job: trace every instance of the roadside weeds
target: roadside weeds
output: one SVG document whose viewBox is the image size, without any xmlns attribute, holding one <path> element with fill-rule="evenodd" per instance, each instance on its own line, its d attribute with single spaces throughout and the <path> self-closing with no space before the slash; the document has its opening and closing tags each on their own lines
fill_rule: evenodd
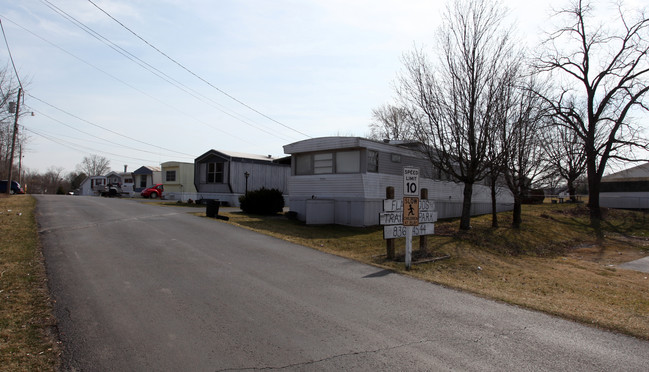
<svg viewBox="0 0 649 372">
<path fill-rule="evenodd" d="M 59 366 L 60 349 L 57 340 L 58 336 L 55 331 L 56 321 L 53 314 L 42 253 L 40 249 L 34 211 L 36 200 L 28 195 L 15 195 L 8 197 L 0 197 L 0 282 L 0 371 L 56 371 Z"/>
</svg>

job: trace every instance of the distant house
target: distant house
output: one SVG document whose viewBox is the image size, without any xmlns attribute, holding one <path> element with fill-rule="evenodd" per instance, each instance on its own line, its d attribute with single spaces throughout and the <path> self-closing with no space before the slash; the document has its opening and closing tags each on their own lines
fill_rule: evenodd
<svg viewBox="0 0 649 372">
<path fill-rule="evenodd" d="M 288 178 L 290 174 L 290 158 L 276 159 L 270 156 L 258 155 L 226 151 L 219 151 L 211 149 L 197 158 L 194 163 L 194 183 L 198 192 L 197 199 L 218 199 L 222 202 L 234 206 L 239 206 L 239 196 L 245 194 L 246 190 L 250 191 L 262 188 L 273 189 L 278 189 L 286 195 Z"/>
<path fill-rule="evenodd" d="M 170 161 L 161 164 L 161 182 L 164 186 L 164 190 L 163 197 L 166 199 L 186 201 L 189 199 L 196 199 L 197 195 L 197 191 L 194 182 L 194 164 L 185 162 Z"/>
<path fill-rule="evenodd" d="M 608 175 L 603 177 L 600 185 L 600 206 L 612 208 L 635 209 L 649 209 L 649 162 L 625 170 Z"/>
<path fill-rule="evenodd" d="M 134 184 L 134 191 L 138 193 L 147 188 L 153 186 L 157 184 L 162 183 L 162 177 L 160 167 L 150 166 L 142 166 L 133 172 Z"/>
<path fill-rule="evenodd" d="M 113 171 L 109 172 L 105 177 L 109 185 L 117 185 L 121 188 L 123 195 L 134 196 L 134 181 L 132 173 L 126 171 L 126 165 L 125 168 L 125 172 L 118 173 Z"/>
<path fill-rule="evenodd" d="M 104 176 L 92 176 L 85 178 L 80 185 L 79 189 L 80 195 L 89 196 L 99 195 L 104 189 L 107 184 L 107 178 Z"/>
<path fill-rule="evenodd" d="M 291 173 L 288 183 L 289 205 L 290 210 L 296 213 L 298 218 L 308 224 L 338 224 L 356 226 L 369 226 L 378 224 L 378 215 L 382 210 L 387 186 L 394 186 L 396 199 L 403 197 L 403 168 L 408 165 L 420 168 L 420 188 L 428 188 L 429 199 L 434 200 L 439 218 L 461 216 L 464 185 L 449 180 L 442 172 L 433 168 L 429 160 L 420 152 L 416 150 L 418 144 L 403 142 L 381 142 L 355 137 L 324 137 L 309 139 L 283 146 L 284 152 L 291 155 Z M 491 213 L 490 188 L 476 183 L 473 188 L 472 215 Z M 511 193 L 503 187 L 498 194 L 497 211 L 512 209 L 513 200 Z"/>
</svg>

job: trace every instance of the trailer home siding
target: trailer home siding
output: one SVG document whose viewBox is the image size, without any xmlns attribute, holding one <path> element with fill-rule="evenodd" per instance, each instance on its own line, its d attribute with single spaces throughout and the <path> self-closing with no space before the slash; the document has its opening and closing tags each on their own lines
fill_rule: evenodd
<svg viewBox="0 0 649 372">
<path fill-rule="evenodd" d="M 196 199 L 219 199 L 222 203 L 234 206 L 239 206 L 239 197 L 245 194 L 247 185 L 247 191 L 257 190 L 262 188 L 277 189 L 286 195 L 287 189 L 287 180 L 290 173 L 290 165 L 287 159 L 278 159 L 268 156 L 222 151 L 212 149 L 197 158 L 194 164 L 195 171 L 194 176 L 194 182 L 198 191 Z"/>
<path fill-rule="evenodd" d="M 291 173 L 288 179 L 289 209 L 296 213 L 298 218 L 308 224 L 338 224 L 354 226 L 369 226 L 378 224 L 378 215 L 382 210 L 387 187 L 392 186 L 395 190 L 395 195 L 398 199 L 403 196 L 403 168 L 408 165 L 421 169 L 420 188 L 428 188 L 430 199 L 436 202 L 439 218 L 460 216 L 464 185 L 446 180 L 441 173 L 434 170 L 430 162 L 421 152 L 415 150 L 416 144 L 411 143 L 400 145 L 369 140 L 356 137 L 326 137 L 306 140 L 284 146 L 285 153 L 291 155 Z M 472 210 L 475 214 L 491 213 L 490 189 L 482 185 L 474 185 L 473 203 Z M 498 211 L 511 209 L 513 200 L 510 193 L 503 188 L 499 193 Z"/>
<path fill-rule="evenodd" d="M 600 206 L 604 207 L 626 209 L 649 209 L 649 162 L 625 170 L 608 175 L 603 177 L 600 186 Z"/>
</svg>

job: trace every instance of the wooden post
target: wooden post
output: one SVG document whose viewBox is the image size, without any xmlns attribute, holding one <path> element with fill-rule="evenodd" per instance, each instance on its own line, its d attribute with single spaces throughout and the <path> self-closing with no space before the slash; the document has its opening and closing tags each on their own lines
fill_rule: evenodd
<svg viewBox="0 0 649 372">
<path fill-rule="evenodd" d="M 419 240 L 419 249 L 422 254 L 428 253 L 427 252 L 427 236 L 425 235 L 420 235 Z M 428 198 L 428 189 L 422 187 L 421 192 L 421 200 L 427 200 Z"/>
<path fill-rule="evenodd" d="M 18 123 L 19 114 L 20 106 L 20 98 L 22 91 L 22 85 L 18 90 L 16 105 L 15 110 L 15 118 L 13 132 L 11 148 L 10 158 L 8 166 L 8 174 L 6 190 L 6 194 L 9 195 L 11 192 L 12 181 L 13 175 L 12 176 L 13 169 L 14 153 L 16 140 L 19 128 Z"/>
<path fill-rule="evenodd" d="M 388 260 L 394 260 L 395 256 L 395 239 L 386 239 L 386 256 Z M 390 186 L 389 185 L 386 189 L 386 199 L 394 199 L 395 195 L 394 187 Z"/>
</svg>

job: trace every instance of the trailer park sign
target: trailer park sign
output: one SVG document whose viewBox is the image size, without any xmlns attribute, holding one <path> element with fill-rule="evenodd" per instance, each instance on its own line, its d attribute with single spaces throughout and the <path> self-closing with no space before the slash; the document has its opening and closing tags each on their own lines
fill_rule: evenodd
<svg viewBox="0 0 649 372">
<path fill-rule="evenodd" d="M 406 236 L 406 228 L 404 222 L 404 213 L 406 217 L 412 204 L 406 202 L 406 211 L 404 212 L 404 204 L 403 200 L 397 199 L 388 199 L 384 200 L 383 207 L 384 212 L 379 213 L 379 224 L 384 226 L 384 239 L 389 239 L 402 238 Z M 417 212 L 418 219 L 417 224 L 413 225 L 413 236 L 429 235 L 434 234 L 434 224 L 437 220 L 437 211 L 434 210 L 434 202 L 429 200 L 419 200 L 417 205 L 418 213 Z M 418 198 L 405 197 L 409 199 L 420 199 Z"/>
<path fill-rule="evenodd" d="M 379 223 L 384 226 L 384 239 L 390 240 L 387 244 L 394 244 L 392 239 L 405 237 L 406 241 L 405 258 L 406 269 L 410 270 L 412 258 L 412 236 L 419 236 L 434 234 L 434 223 L 437 219 L 437 213 L 434 209 L 434 203 L 426 199 L 422 200 L 419 199 L 419 169 L 412 167 L 404 167 L 403 172 L 403 180 L 404 184 L 402 200 L 392 199 L 384 200 L 383 212 L 379 214 Z M 423 239 L 419 242 L 426 242 Z M 423 197 L 427 197 L 427 192 Z"/>
<path fill-rule="evenodd" d="M 437 220 L 437 214 L 433 201 L 419 199 L 419 168 L 404 167 L 403 171 L 404 191 L 404 195 L 403 199 L 390 199 L 384 200 L 383 207 L 383 212 L 379 214 L 379 224 L 384 226 L 384 239 L 392 239 L 406 237 L 408 228 L 412 228 L 412 236 L 430 235 L 434 233 L 434 224 Z"/>
</svg>

